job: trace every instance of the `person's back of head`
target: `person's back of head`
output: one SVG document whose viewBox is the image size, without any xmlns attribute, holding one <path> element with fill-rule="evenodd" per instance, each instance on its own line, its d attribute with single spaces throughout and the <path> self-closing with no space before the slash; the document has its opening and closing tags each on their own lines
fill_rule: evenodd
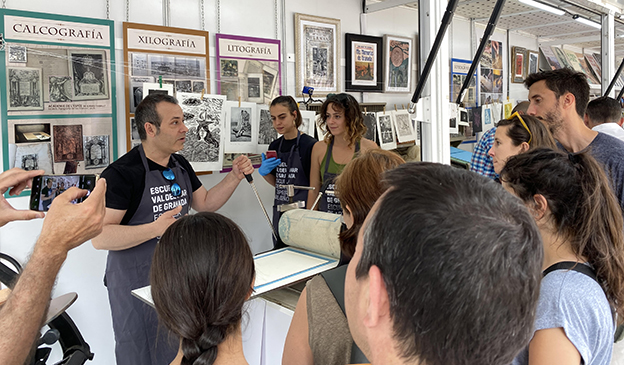
<svg viewBox="0 0 624 365">
<path fill-rule="evenodd" d="M 610 182 L 599 163 L 587 152 L 576 154 L 568 154 L 548 149 L 539 149 L 510 158 L 501 173 L 501 179 L 525 204 L 536 205 L 536 195 L 543 196 L 547 202 L 549 218 L 547 223 L 552 225 L 549 233 L 570 245 L 572 252 L 580 258 L 585 258 L 594 268 L 607 296 L 620 315 L 624 315 L 624 247 L 623 220 L 620 206 L 610 186 Z"/>
<path fill-rule="evenodd" d="M 251 293 L 255 273 L 253 258 L 244 234 L 240 228 L 231 220 L 216 213 L 202 212 L 180 218 L 165 231 L 155 249 L 151 271 L 152 296 L 157 313 L 162 324 L 181 339 L 181 348 L 184 357 L 181 364 L 213 364 L 218 355 L 218 345 L 238 330 L 242 316 L 242 306 Z"/>
<path fill-rule="evenodd" d="M 336 188 L 343 210 L 343 214 L 350 214 L 353 225 L 339 235 L 341 250 L 344 256 L 350 259 L 354 254 L 358 233 L 368 213 L 378 198 L 382 195 L 386 188 L 382 181 L 383 172 L 394 168 L 406 162 L 398 154 L 380 149 L 372 149 L 365 152 L 348 163 L 336 180 Z"/>
<path fill-rule="evenodd" d="M 541 278 L 542 250 L 538 229 L 526 208 L 514 197 L 493 181 L 474 173 L 438 164 L 424 163 L 407 163 L 385 174 L 389 189 L 378 201 L 365 222 L 354 259 L 350 263 L 346 281 L 347 317 L 355 340 L 374 364 L 370 355 L 378 351 L 396 351 L 403 362 L 436 365 L 478 364 L 482 365 L 510 363 L 516 354 L 530 340 Z M 369 319 L 361 320 L 353 306 L 363 307 L 361 298 L 355 305 L 350 301 L 353 291 L 365 286 L 367 295 L 375 295 L 371 286 L 377 271 L 381 273 L 383 286 L 387 292 L 388 308 L 376 313 L 388 313 L 391 333 L 376 334 L 376 329 L 361 329 L 372 325 Z M 385 349 L 375 349 L 382 341 L 367 342 L 362 335 L 371 336 L 390 337 L 393 345 Z"/>
<path fill-rule="evenodd" d="M 575 109 L 579 117 L 583 118 L 589 99 L 590 90 L 586 75 L 582 72 L 578 72 L 568 68 L 561 68 L 561 69 L 542 71 L 530 74 L 525 78 L 524 83 L 529 90 L 534 83 L 541 81 L 545 81 L 546 86 L 549 90 L 553 91 L 557 99 L 567 93 L 571 93 L 575 99 Z"/>
<path fill-rule="evenodd" d="M 585 115 L 585 122 L 588 127 L 592 128 L 598 125 L 606 123 L 614 123 L 621 124 L 620 121 L 622 117 L 622 109 L 620 103 L 614 99 L 606 96 L 602 96 L 592 100 L 588 103 Z"/>
</svg>

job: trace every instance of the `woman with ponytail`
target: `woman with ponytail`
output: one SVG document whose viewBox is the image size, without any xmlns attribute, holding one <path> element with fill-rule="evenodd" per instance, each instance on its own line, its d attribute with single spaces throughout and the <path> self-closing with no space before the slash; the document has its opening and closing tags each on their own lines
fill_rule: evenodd
<svg viewBox="0 0 624 365">
<path fill-rule="evenodd" d="M 231 220 L 216 213 L 202 212 L 180 218 L 166 230 L 155 249 L 151 272 L 152 295 L 160 322 L 180 339 L 180 348 L 177 356 L 171 364 L 177 365 L 247 364 L 243 354 L 241 330 L 242 306 L 251 294 L 255 274 L 253 258 L 244 234 L 240 228 Z"/>
<path fill-rule="evenodd" d="M 608 365 L 611 360 L 615 328 L 614 313 L 621 319 L 624 314 L 624 244 L 622 212 L 605 174 L 594 158 L 587 153 L 567 154 L 547 149 L 538 149 L 509 158 L 501 173 L 501 180 L 505 188 L 520 198 L 532 213 L 541 232 L 544 248 L 543 276 L 534 329 L 534 335 L 528 346 L 514 359 L 514 364 L 565 364 Z"/>
</svg>

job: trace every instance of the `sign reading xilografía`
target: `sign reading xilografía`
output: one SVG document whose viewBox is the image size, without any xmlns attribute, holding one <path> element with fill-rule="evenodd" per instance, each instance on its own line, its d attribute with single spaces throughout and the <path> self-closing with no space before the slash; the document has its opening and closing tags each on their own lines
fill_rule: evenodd
<svg viewBox="0 0 624 365">
<path fill-rule="evenodd" d="M 66 43 L 95 46 L 110 46 L 110 30 L 108 26 L 93 24 L 74 22 L 68 22 L 56 20 L 6 15 L 4 16 L 5 28 L 5 38 L 8 40 L 31 41 L 38 41 L 50 43 Z"/>
<path fill-rule="evenodd" d="M 165 32 L 132 28 L 127 28 L 127 37 L 128 49 L 139 50 L 144 50 L 152 52 L 157 51 L 189 53 L 189 54 L 206 55 L 206 38 L 203 36 L 170 32 Z"/>
</svg>

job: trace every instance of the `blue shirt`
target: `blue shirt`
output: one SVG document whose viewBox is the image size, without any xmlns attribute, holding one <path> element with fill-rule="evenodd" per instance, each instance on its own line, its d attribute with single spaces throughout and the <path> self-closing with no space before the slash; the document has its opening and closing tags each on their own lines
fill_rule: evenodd
<svg viewBox="0 0 624 365">
<path fill-rule="evenodd" d="M 475 147 L 470 165 L 470 170 L 492 179 L 495 179 L 499 176 L 494 172 L 493 160 L 488 154 L 489 149 L 493 146 L 496 128 L 491 128 L 483 134 Z"/>
<path fill-rule="evenodd" d="M 534 327 L 534 331 L 552 328 L 563 328 L 565 334 L 581 355 L 583 365 L 609 365 L 611 361 L 615 328 L 611 308 L 604 292 L 597 282 L 585 274 L 570 270 L 556 270 L 545 276 L 541 283 L 540 291 Z M 513 361 L 513 365 L 521 365 L 528 364 L 528 347 L 521 351 Z"/>
</svg>

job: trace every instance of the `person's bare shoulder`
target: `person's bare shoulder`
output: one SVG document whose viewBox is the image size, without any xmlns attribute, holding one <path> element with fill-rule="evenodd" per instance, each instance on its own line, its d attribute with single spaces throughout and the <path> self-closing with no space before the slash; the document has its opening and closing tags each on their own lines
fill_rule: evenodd
<svg viewBox="0 0 624 365">
<path fill-rule="evenodd" d="M 379 147 L 376 143 L 371 140 L 363 138 L 361 141 L 361 149 L 364 151 L 379 148 Z"/>
</svg>

